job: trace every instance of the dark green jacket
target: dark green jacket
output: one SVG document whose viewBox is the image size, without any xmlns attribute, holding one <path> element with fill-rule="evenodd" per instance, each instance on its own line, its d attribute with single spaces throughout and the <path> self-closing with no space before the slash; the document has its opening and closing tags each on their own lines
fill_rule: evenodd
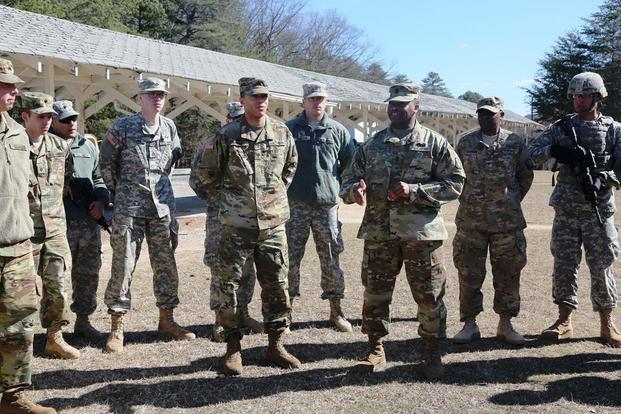
<svg viewBox="0 0 621 414">
<path fill-rule="evenodd" d="M 314 130 L 309 126 L 304 112 L 286 123 L 294 138 L 298 154 L 298 166 L 292 183 L 288 190 L 288 199 L 316 205 L 337 205 L 342 172 L 350 165 L 356 150 L 356 145 L 346 128 L 325 114 L 319 126 Z"/>
</svg>

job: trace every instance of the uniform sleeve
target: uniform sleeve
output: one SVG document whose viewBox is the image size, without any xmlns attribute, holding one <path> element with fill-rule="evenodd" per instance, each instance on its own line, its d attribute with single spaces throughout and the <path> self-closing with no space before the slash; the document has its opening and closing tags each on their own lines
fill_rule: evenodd
<svg viewBox="0 0 621 414">
<path fill-rule="evenodd" d="M 615 122 L 613 127 L 614 129 L 614 135 L 613 139 L 614 145 L 613 154 L 614 162 L 612 168 L 617 178 L 621 178 L 621 123 Z"/>
<path fill-rule="evenodd" d="M 69 188 L 70 188 L 69 184 L 73 176 L 74 172 L 74 162 L 73 155 L 70 149 L 70 145 L 65 145 L 65 141 L 62 141 L 64 146 L 65 158 L 65 169 L 63 189 L 63 198 L 69 194 Z"/>
<path fill-rule="evenodd" d="M 208 198 L 208 192 L 199 178 L 198 173 L 198 169 L 202 162 L 205 146 L 209 140 L 213 141 L 215 137 L 209 137 L 201 143 L 198 147 L 192 159 L 191 164 L 189 180 L 189 184 L 192 189 L 195 193 L 200 199 L 205 200 Z"/>
<path fill-rule="evenodd" d="M 350 165 L 353 160 L 354 155 L 356 151 L 356 145 L 355 140 L 351 138 L 351 136 L 347 130 L 343 128 L 340 129 L 341 137 L 341 146 L 339 150 L 338 159 L 339 164 L 338 167 L 338 177 L 340 181 L 342 175 L 346 168 Z"/>
<path fill-rule="evenodd" d="M 193 180 L 190 185 L 194 184 L 193 188 L 199 197 L 208 193 L 214 193 L 219 191 L 221 186 L 224 175 L 224 170 L 228 162 L 228 158 L 227 143 L 226 139 L 222 134 L 218 133 L 213 137 L 208 138 L 199 149 L 195 155 L 196 163 L 192 168 Z"/>
<path fill-rule="evenodd" d="M 531 160 L 530 152 L 523 138 L 519 138 L 522 140 L 521 143 L 519 157 L 517 161 L 517 167 L 516 176 L 520 190 L 521 200 L 525 197 L 531 186 L 534 178 L 533 163 L 532 158 Z"/>
<path fill-rule="evenodd" d="M 106 205 L 110 202 L 110 194 L 104 182 L 103 178 L 101 174 L 99 162 L 99 152 L 95 146 L 91 144 L 91 149 L 93 156 L 94 163 L 92 172 L 91 177 L 93 185 L 97 200 L 101 202 Z"/>
<path fill-rule="evenodd" d="M 101 175 L 106 186 L 111 193 L 114 193 L 116 189 L 117 179 L 117 174 L 122 147 L 123 143 L 122 138 L 123 138 L 121 130 L 118 127 L 116 122 L 108 131 L 105 138 L 102 142 L 100 154 L 100 163 L 99 163 Z"/>
<path fill-rule="evenodd" d="M 560 127 L 556 124 L 549 127 L 539 135 L 532 140 L 528 148 L 533 162 L 537 165 L 541 165 L 551 158 L 550 151 L 551 145 L 559 143 L 559 133 Z"/>
<path fill-rule="evenodd" d="M 282 173 L 282 179 L 284 183 L 286 188 L 288 188 L 292 181 L 294 177 L 298 162 L 298 157 L 296 145 L 292 135 L 288 128 L 285 128 L 287 136 L 288 147 L 285 161 Z"/>
<path fill-rule="evenodd" d="M 355 199 L 354 192 L 360 180 L 365 178 L 366 166 L 366 147 L 364 146 L 359 147 L 354 154 L 353 159 L 349 166 L 344 169 L 342 180 L 342 185 L 340 193 L 340 196 L 343 200 L 345 204 L 350 204 L 355 203 Z"/>
</svg>

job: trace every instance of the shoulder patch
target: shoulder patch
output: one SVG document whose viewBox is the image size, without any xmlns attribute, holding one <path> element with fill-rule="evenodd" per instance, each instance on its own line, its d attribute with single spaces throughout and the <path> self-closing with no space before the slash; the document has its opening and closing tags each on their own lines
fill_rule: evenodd
<svg viewBox="0 0 621 414">
<path fill-rule="evenodd" d="M 114 148 L 116 149 L 118 147 L 119 143 L 116 137 L 110 132 L 109 131 L 106 135 L 106 139 L 109 144 Z"/>
</svg>

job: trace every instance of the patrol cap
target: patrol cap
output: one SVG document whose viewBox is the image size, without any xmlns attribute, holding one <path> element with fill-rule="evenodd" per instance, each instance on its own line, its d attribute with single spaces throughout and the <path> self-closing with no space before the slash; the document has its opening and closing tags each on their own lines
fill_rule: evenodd
<svg viewBox="0 0 621 414">
<path fill-rule="evenodd" d="M 68 100 L 61 100 L 53 103 L 53 108 L 55 112 L 53 116 L 54 119 L 61 120 L 74 116 L 79 116 L 79 113 L 74 110 L 72 102 Z"/>
<path fill-rule="evenodd" d="M 54 114 L 56 113 L 52 106 L 54 101 L 53 97 L 47 94 L 39 92 L 25 92 L 20 95 L 21 98 L 22 108 L 23 111 L 28 111 L 32 112 L 36 114 L 41 114 L 50 113 Z"/>
<path fill-rule="evenodd" d="M 495 96 L 490 97 L 486 97 L 481 99 L 477 104 L 477 112 L 482 109 L 487 110 L 493 113 L 497 113 L 503 110 L 504 106 L 504 102 L 503 98 Z"/>
<path fill-rule="evenodd" d="M 14 70 L 12 62 L 8 59 L 0 58 L 0 82 L 9 84 L 24 83 L 24 81 L 14 74 Z"/>
<path fill-rule="evenodd" d="M 303 85 L 303 98 L 318 97 L 326 97 L 328 96 L 327 92 L 326 85 L 320 82 L 311 82 Z"/>
<path fill-rule="evenodd" d="M 146 77 L 139 81 L 139 93 L 158 92 L 163 92 L 168 94 L 166 87 L 166 82 L 160 78 L 150 77 Z"/>
<path fill-rule="evenodd" d="M 393 85 L 389 88 L 389 92 L 390 96 L 384 102 L 409 102 L 419 98 L 420 88 L 419 86 L 413 83 L 399 83 Z"/>
<path fill-rule="evenodd" d="M 238 80 L 241 96 L 249 96 L 269 93 L 268 89 L 267 84 L 264 80 L 252 77 L 243 77 Z"/>
<path fill-rule="evenodd" d="M 227 113 L 228 117 L 232 119 L 244 114 L 244 109 L 240 102 L 234 101 L 235 102 L 230 102 L 226 104 Z"/>
</svg>

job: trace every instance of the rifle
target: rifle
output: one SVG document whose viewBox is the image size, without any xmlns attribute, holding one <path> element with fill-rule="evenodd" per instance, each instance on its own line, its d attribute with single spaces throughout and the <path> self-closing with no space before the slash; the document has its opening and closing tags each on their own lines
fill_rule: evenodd
<svg viewBox="0 0 621 414">
<path fill-rule="evenodd" d="M 597 165 L 595 161 L 595 157 L 592 151 L 583 147 L 579 143 L 575 129 L 571 123 L 571 115 L 564 117 L 561 123 L 562 128 L 569 137 L 575 150 L 582 154 L 576 162 L 571 164 L 571 168 L 574 175 L 581 185 L 585 197 L 590 203 L 596 215 L 600 227 L 604 225 L 597 203 L 597 196 L 598 190 L 594 184 L 594 179 L 597 169 Z"/>
<path fill-rule="evenodd" d="M 78 206 L 78 207 L 86 209 L 88 211 L 90 210 L 90 206 L 93 202 L 98 201 L 96 195 L 92 181 L 87 178 L 71 178 L 69 185 L 72 197 L 72 202 Z M 103 215 L 95 222 L 111 235 L 110 224 Z"/>
</svg>

